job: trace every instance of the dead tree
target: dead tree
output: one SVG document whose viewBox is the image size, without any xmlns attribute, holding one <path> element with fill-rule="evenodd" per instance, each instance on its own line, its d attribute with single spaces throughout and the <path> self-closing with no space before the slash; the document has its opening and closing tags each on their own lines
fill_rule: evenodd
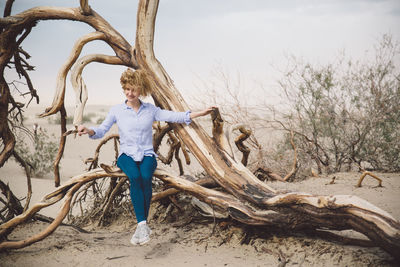
<svg viewBox="0 0 400 267">
<path fill-rule="evenodd" d="M 226 212 L 234 219 L 243 223 L 253 225 L 269 225 L 292 230 L 299 229 L 314 231 L 321 230 L 341 230 L 352 229 L 365 235 L 374 243 L 398 259 L 400 248 L 400 223 L 386 212 L 355 196 L 322 196 L 296 192 L 288 193 L 281 193 L 257 179 L 239 160 L 234 158 L 229 142 L 223 133 L 223 121 L 221 117 L 213 132 L 214 136 L 210 137 L 198 123 L 194 122 L 189 125 L 172 124 L 172 129 L 196 158 L 210 177 L 226 191 L 224 192 L 210 189 L 157 169 L 155 175 L 166 183 L 195 196 L 199 199 Z M 87 95 L 87 89 L 81 75 L 86 65 L 92 62 L 123 65 L 136 69 L 143 69 L 148 73 L 156 86 L 152 96 L 156 104 L 162 108 L 178 111 L 189 110 L 188 106 L 169 76 L 154 54 L 153 47 L 155 22 L 159 0 L 140 0 L 138 5 L 136 39 L 133 47 L 120 34 L 89 6 L 87 1 L 81 0 L 79 8 L 64 8 L 42 7 L 33 8 L 13 16 L 8 16 L 0 20 L 1 33 L 0 38 L 0 89 L 2 93 L 0 97 L 0 133 L 4 145 L 0 155 L 0 167 L 6 161 L 12 152 L 15 139 L 6 122 L 11 95 L 4 77 L 4 70 L 26 35 L 39 20 L 47 20 L 62 19 L 83 22 L 93 27 L 96 31 L 79 39 L 74 47 L 70 57 L 59 72 L 55 97 L 53 103 L 42 115 L 44 117 L 61 111 L 64 104 L 66 73 L 71 72 L 72 83 L 77 97 L 77 106 L 74 118 L 74 126 L 81 122 Z M 19 216 L 0 226 L 0 235 L 3 241 L 0 245 L 0 249 L 20 248 L 42 239 L 53 231 L 61 222 L 67 212 L 74 193 L 86 182 L 103 177 L 119 177 L 124 174 L 111 167 L 103 166 L 106 171 L 98 169 L 79 175 L 52 193 L 46 196 L 42 202 L 35 205 Z M 5 241 L 4 235 L 12 230 L 15 226 L 29 218 L 42 207 L 59 200 L 65 196 L 66 201 L 59 215 L 47 230 L 24 241 Z M 82 47 L 87 43 L 94 40 L 103 40 L 115 51 L 115 56 L 94 54 L 79 58 Z M 17 39 L 20 33 L 24 34 Z"/>
</svg>

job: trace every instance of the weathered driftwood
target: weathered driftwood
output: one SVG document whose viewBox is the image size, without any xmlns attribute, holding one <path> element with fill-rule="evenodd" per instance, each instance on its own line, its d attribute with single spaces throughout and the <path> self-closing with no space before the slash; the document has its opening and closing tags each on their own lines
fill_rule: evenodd
<svg viewBox="0 0 400 267">
<path fill-rule="evenodd" d="M 237 129 L 242 133 L 235 139 L 235 143 L 239 150 L 240 151 L 244 154 L 243 155 L 241 162 L 244 166 L 247 166 L 249 154 L 250 154 L 250 150 L 244 143 L 244 141 L 248 138 L 249 138 L 252 133 L 251 130 L 247 129 L 243 126 L 242 126 Z"/>
<path fill-rule="evenodd" d="M 61 186 L 54 191 L 48 194 L 38 203 L 37 203 L 20 215 L 13 218 L 0 226 L 0 240 L 2 241 L 0 244 L 0 250 L 9 249 L 22 248 L 39 241 L 51 234 L 58 227 L 69 212 L 72 198 L 76 191 L 84 184 L 96 179 L 110 176 L 111 175 L 101 169 L 97 169 L 92 171 L 76 176 L 68 181 L 65 185 Z M 42 209 L 48 206 L 55 204 L 65 197 L 64 203 L 61 208 L 60 211 L 51 224 L 41 232 L 25 240 L 17 241 L 6 241 L 5 239 L 8 233 L 9 233 L 19 224 L 26 222 Z M 113 174 L 114 177 L 123 177 L 124 173 L 119 173 L 117 174 Z"/>
<path fill-rule="evenodd" d="M 355 196 L 320 196 L 297 192 L 280 193 L 259 180 L 240 162 L 235 159 L 229 145 L 224 139 L 223 128 L 220 120 L 213 133 L 212 138 L 195 122 L 189 125 L 172 124 L 172 128 L 210 176 L 227 191 L 225 193 L 203 187 L 187 180 L 169 174 L 161 170 L 157 170 L 155 175 L 167 183 L 194 196 L 218 209 L 228 212 L 233 219 L 252 225 L 270 225 L 288 229 L 304 229 L 315 230 L 322 229 L 339 230 L 352 229 L 365 235 L 372 241 L 395 257 L 399 259 L 400 243 L 400 223 L 386 212 Z M 96 55 L 82 58 L 78 61 L 84 65 L 94 61 L 128 66 L 136 69 L 141 68 L 147 72 L 156 86 L 152 96 L 156 104 L 165 109 L 184 111 L 190 109 L 167 73 L 154 55 L 153 47 L 155 22 L 159 0 L 140 0 L 137 15 L 136 45 L 133 47 L 86 3 L 88 1 L 81 1 L 81 8 L 64 8 L 42 7 L 34 8 L 0 20 L 0 27 L 4 29 L 0 36 L 0 88 L 3 93 L 0 98 L 0 121 L 7 118 L 7 108 L 3 108 L 3 104 L 7 106 L 10 98 L 8 86 L 4 79 L 4 69 L 12 56 L 10 50 L 15 51 L 19 44 L 16 38 L 21 31 L 30 32 L 30 28 L 39 20 L 62 19 L 81 21 L 93 27 L 100 36 L 115 52 L 116 56 Z M 85 174 L 50 194 L 41 202 L 9 222 L 0 226 L 0 234 L 4 234 L 45 206 L 47 206 L 66 196 L 66 201 L 59 214 L 47 230 L 24 241 L 16 242 L 7 241 L 0 243 L 0 249 L 22 247 L 42 239 L 53 231 L 65 216 L 74 193 L 87 181 L 107 176 L 112 177 L 123 175 L 109 166 L 106 171 L 96 170 Z M 77 111 L 74 118 L 75 126 L 81 122 L 87 91 L 81 76 L 82 69 L 78 65 L 72 76 L 74 89 L 77 94 Z M 0 168 L 13 150 L 15 139 L 12 133 L 1 122 L 0 131 L 5 146 L 0 154 Z M 63 86 L 58 86 L 54 103 L 42 116 L 53 114 L 62 108 L 64 97 Z M 73 52 L 73 58 L 81 52 Z M 66 69 L 70 69 L 69 63 Z M 61 79 L 65 79 L 64 73 Z"/>
<path fill-rule="evenodd" d="M 368 175 L 372 177 L 377 180 L 378 180 L 378 187 L 382 187 L 382 179 L 381 179 L 376 175 L 373 173 L 369 171 L 365 171 L 365 169 L 360 177 L 358 182 L 356 186 L 359 187 L 361 187 L 363 181 L 366 176 Z"/>
<path fill-rule="evenodd" d="M 261 207 L 254 208 L 242 201 L 229 194 L 206 188 L 198 184 L 170 174 L 162 169 L 156 169 L 155 176 L 172 186 L 191 194 L 200 200 L 215 208 L 215 212 L 228 214 L 232 218 L 244 223 L 254 225 L 265 225 L 294 230 L 314 230 L 313 225 L 309 225 L 309 218 L 300 218 L 293 214 L 289 213 L 284 215 L 274 211 L 266 211 Z M 24 247 L 41 240 L 52 233 L 65 217 L 69 210 L 72 197 L 77 190 L 85 184 L 95 180 L 107 177 L 124 177 L 123 183 L 126 178 L 119 168 L 103 165 L 103 169 L 96 169 L 77 176 L 73 178 L 64 185 L 55 190 L 44 197 L 41 202 L 37 203 L 24 213 L 12 219 L 6 223 L 0 226 L 0 237 L 4 238 L 7 233 L 18 225 L 28 220 L 40 210 L 57 202 L 64 198 L 66 199 L 59 213 L 51 224 L 44 230 L 40 233 L 21 241 L 5 241 L 0 244 L 0 250 Z M 300 202 L 307 203 L 320 209 L 325 209 L 327 214 L 332 213 L 330 216 L 336 216 L 331 210 L 342 209 L 350 209 L 349 213 L 354 215 L 354 220 L 359 214 L 361 210 L 374 210 L 382 215 L 391 216 L 368 203 L 353 196 L 316 196 L 293 192 L 293 193 L 278 194 L 274 197 L 268 200 L 265 206 L 285 207 L 289 203 L 293 203 Z M 380 230 L 390 232 L 390 227 L 384 227 Z M 353 199 L 351 198 L 356 198 L 352 202 L 353 207 L 346 203 Z M 379 220 L 375 215 L 371 214 L 371 218 L 375 217 L 375 222 Z M 337 229 L 342 229 L 340 224 L 337 224 Z M 354 202 L 359 203 L 359 206 L 354 206 Z M 288 223 L 293 221 L 297 223 Z"/>
</svg>

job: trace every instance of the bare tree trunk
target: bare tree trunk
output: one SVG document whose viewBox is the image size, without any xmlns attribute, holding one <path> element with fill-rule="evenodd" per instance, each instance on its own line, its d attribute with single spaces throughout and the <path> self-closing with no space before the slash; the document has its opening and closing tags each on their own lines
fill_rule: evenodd
<svg viewBox="0 0 400 267">
<path fill-rule="evenodd" d="M 3 143 L 3 148 L 0 154 L 0 169 L 11 155 L 14 148 L 15 142 L 15 138 L 8 125 L 8 115 L 10 99 L 11 98 L 9 86 L 4 78 L 4 71 L 6 66 L 10 60 L 13 55 L 13 52 L 17 47 L 16 41 L 15 41 L 19 31 L 5 31 L 1 33 L 0 38 L 0 75 L 1 73 L 0 82 L 0 137 Z"/>
</svg>

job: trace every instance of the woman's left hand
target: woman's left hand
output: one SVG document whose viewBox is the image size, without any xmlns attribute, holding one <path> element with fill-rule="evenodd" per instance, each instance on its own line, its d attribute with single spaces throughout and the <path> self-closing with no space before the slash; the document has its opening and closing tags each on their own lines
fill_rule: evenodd
<svg viewBox="0 0 400 267">
<path fill-rule="evenodd" d="M 213 106 L 209 107 L 201 111 L 196 112 L 192 112 L 191 111 L 190 116 L 192 119 L 198 117 L 207 115 L 214 111 L 214 110 L 218 108 L 216 106 Z"/>
<path fill-rule="evenodd" d="M 208 115 L 209 114 L 215 110 L 216 109 L 218 108 L 214 106 L 210 107 L 208 107 L 208 108 L 200 112 L 204 113 L 202 114 L 204 115 L 200 115 L 203 116 Z"/>
</svg>

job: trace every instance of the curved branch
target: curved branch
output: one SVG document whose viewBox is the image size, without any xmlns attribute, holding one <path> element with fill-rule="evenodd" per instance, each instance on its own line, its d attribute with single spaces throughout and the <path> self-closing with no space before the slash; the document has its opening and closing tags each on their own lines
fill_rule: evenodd
<svg viewBox="0 0 400 267">
<path fill-rule="evenodd" d="M 61 124 L 61 131 L 59 147 L 56 157 L 53 164 L 53 171 L 55 178 L 55 187 L 58 187 L 60 184 L 60 179 L 59 164 L 61 160 L 64 150 L 66 142 L 66 136 L 65 134 L 67 130 L 66 127 L 66 118 L 67 116 L 64 104 L 63 103 L 60 110 Z"/>
<path fill-rule="evenodd" d="M 178 193 L 179 192 L 181 192 L 177 189 L 173 188 L 169 188 L 165 190 L 154 194 L 153 193 L 152 199 L 151 201 L 153 202 L 158 201 L 164 198 Z M 196 181 L 194 182 L 197 184 L 204 187 L 216 187 L 217 185 L 213 179 L 208 177 L 204 178 L 203 178 Z"/>
<path fill-rule="evenodd" d="M 179 139 L 181 150 L 185 158 L 185 161 L 187 165 L 190 165 L 191 162 L 189 154 L 186 148 L 185 144 L 179 135 L 177 135 L 175 136 Z"/>
<path fill-rule="evenodd" d="M 87 89 L 82 77 L 82 71 L 86 65 L 92 62 L 96 62 L 115 65 L 123 65 L 124 63 L 120 58 L 113 56 L 104 55 L 98 54 L 91 54 L 93 55 L 88 55 L 81 58 L 77 61 L 72 70 L 71 75 L 71 82 L 75 92 L 76 98 L 76 105 L 73 123 L 76 127 L 81 124 L 83 115 L 84 108 L 88 97 Z"/>
<path fill-rule="evenodd" d="M 25 171 L 26 176 L 27 180 L 27 192 L 26 201 L 24 207 L 24 211 L 26 211 L 28 209 L 30 202 L 32 194 L 32 190 L 31 175 L 29 168 L 29 166 L 20 156 L 14 149 L 13 151 L 13 155 L 17 161 L 21 164 Z"/>
<path fill-rule="evenodd" d="M 89 169 L 90 170 L 97 168 L 98 168 L 98 161 L 101 147 L 106 144 L 109 140 L 113 139 L 114 141 L 119 140 L 119 134 L 112 134 L 102 139 L 101 141 L 96 148 L 94 157 L 89 159 L 87 159 L 86 158 L 85 163 L 91 162 L 91 166 L 90 164 Z M 118 153 L 116 153 L 117 158 L 118 157 Z"/>
<path fill-rule="evenodd" d="M 61 224 L 63 220 L 66 216 L 70 208 L 70 205 L 73 194 L 80 188 L 83 183 L 79 183 L 75 185 L 67 192 L 65 201 L 61 208 L 61 210 L 50 225 L 44 230 L 36 235 L 25 240 L 19 241 L 7 241 L 0 244 L 0 251 L 7 249 L 11 249 L 22 248 L 30 245 L 41 240 L 42 240 L 55 231 L 57 227 Z"/>
<path fill-rule="evenodd" d="M 159 158 L 162 163 L 168 165 L 172 163 L 174 152 L 175 151 L 179 148 L 180 144 L 175 136 L 170 132 L 168 132 L 169 140 L 168 138 L 167 144 L 168 142 L 170 147 L 166 157 L 165 155 L 165 157 L 159 152 L 157 152 L 157 154 Z M 179 165 L 179 162 L 178 163 Z"/>
<path fill-rule="evenodd" d="M 241 161 L 244 166 L 247 166 L 249 154 L 250 154 L 250 150 L 243 142 L 247 139 L 249 138 L 252 133 L 253 132 L 249 129 L 245 129 L 244 126 L 241 126 L 237 129 L 242 133 L 235 139 L 235 143 L 237 147 L 243 154 L 242 160 Z"/>
<path fill-rule="evenodd" d="M 224 120 L 223 120 L 218 108 L 215 108 L 211 114 L 212 124 L 213 122 L 212 134 L 215 141 L 220 147 L 220 148 L 224 150 L 233 158 L 234 158 L 234 154 L 231 145 L 228 140 L 225 134 L 224 133 L 223 124 L 224 126 Z"/>
<path fill-rule="evenodd" d="M 365 169 L 359 179 L 358 183 L 357 183 L 356 187 L 361 187 L 362 182 L 367 175 L 368 175 L 376 179 L 377 181 L 378 179 L 378 187 L 382 187 L 382 179 L 381 179 L 377 176 L 371 172 L 369 171 L 365 171 Z"/>
<path fill-rule="evenodd" d="M 39 211 L 44 208 L 54 204 L 59 201 L 67 195 L 71 198 L 73 194 L 68 195 L 71 192 L 75 193 L 75 191 L 79 189 L 79 187 L 86 183 L 96 179 L 113 176 L 114 177 L 123 177 L 126 175 L 121 172 L 116 172 L 111 175 L 103 170 L 101 169 L 97 169 L 76 176 L 72 178 L 64 185 L 60 187 L 54 191 L 44 196 L 42 200 L 34 205 L 22 214 L 1 225 L 0 226 L 0 240 L 3 239 L 5 234 L 13 229 L 18 225 L 25 222 L 31 218 Z M 21 248 L 29 245 L 22 241 L 20 242 L 6 242 L 0 243 L 0 251 L 4 249 L 11 248 Z M 40 240 L 39 237 L 31 238 L 33 242 L 28 244 L 42 240 L 45 236 L 40 233 Z M 64 212 L 69 212 L 69 208 L 64 208 L 63 206 L 62 211 L 63 216 L 65 217 Z M 56 225 L 51 226 L 52 231 L 54 231 L 53 226 L 57 227 L 62 220 Z M 47 236 L 52 232 L 46 231 Z M 59 218 L 60 214 L 56 217 Z"/>
<path fill-rule="evenodd" d="M 84 22 L 94 28 L 99 32 L 103 32 L 106 36 L 106 42 L 110 45 L 117 55 L 124 63 L 123 65 L 131 66 L 133 68 L 137 69 L 137 63 L 134 57 L 131 56 L 132 48 L 130 44 L 104 19 L 92 9 L 90 15 L 85 15 L 81 13 L 81 8 L 49 7 L 36 7 L 27 10 L 15 15 L 0 19 L 0 26 L 18 29 L 24 25 L 31 25 L 31 24 L 41 20 L 68 20 Z"/>
<path fill-rule="evenodd" d="M 172 130 L 172 124 L 167 123 L 167 124 L 161 127 L 160 122 L 155 122 L 157 123 L 153 124 L 153 129 L 155 129 L 155 133 L 153 135 L 153 145 L 155 153 L 157 153 L 163 139 L 165 135 L 166 134 L 170 131 Z"/>
<path fill-rule="evenodd" d="M 82 12 L 82 14 L 88 16 L 86 15 L 91 15 L 91 9 L 89 5 L 88 0 L 80 0 L 80 5 Z"/>
<path fill-rule="evenodd" d="M 69 71 L 78 58 L 84 46 L 89 42 L 96 40 L 101 40 L 106 41 L 106 35 L 101 32 L 93 32 L 81 37 L 81 38 L 76 41 L 68 59 L 60 69 L 57 76 L 56 92 L 54 96 L 53 101 L 50 107 L 46 108 L 45 112 L 38 116 L 42 117 L 48 116 L 57 113 L 61 109 L 64 102 L 66 83 L 66 78 Z"/>
<path fill-rule="evenodd" d="M 7 0 L 5 4 L 3 15 L 3 17 L 7 17 L 11 14 L 12 6 L 14 2 L 14 0 Z M 4 26 L 0 25 L 0 34 L 3 30 L 3 27 Z"/>
<path fill-rule="evenodd" d="M 8 16 L 11 14 L 12 6 L 14 2 L 14 0 L 7 0 L 5 4 L 4 13 L 3 12 L 3 17 L 7 17 Z"/>
</svg>

